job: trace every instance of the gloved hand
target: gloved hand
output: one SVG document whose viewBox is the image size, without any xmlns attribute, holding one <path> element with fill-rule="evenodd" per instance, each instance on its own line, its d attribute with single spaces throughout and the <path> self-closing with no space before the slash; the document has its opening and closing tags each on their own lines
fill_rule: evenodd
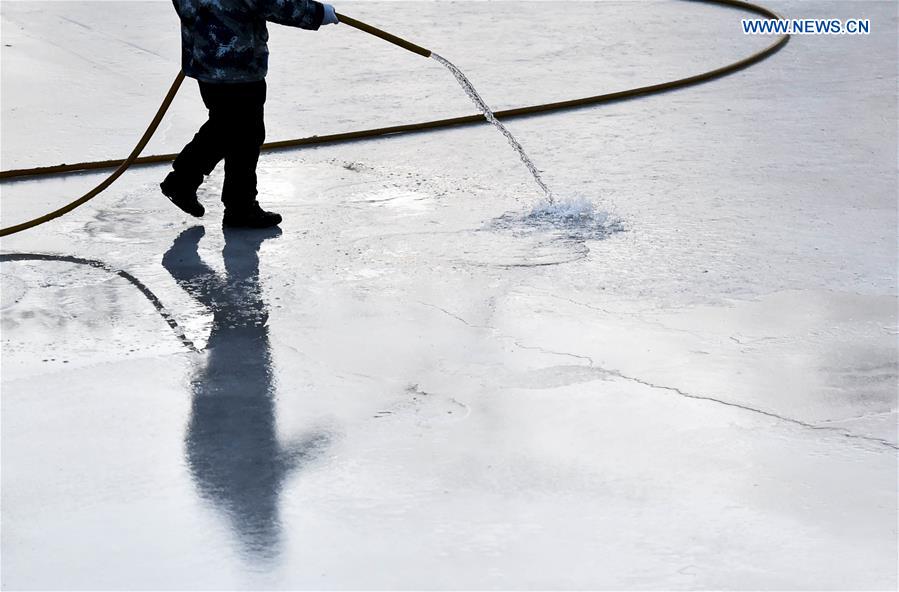
<svg viewBox="0 0 899 592">
<path fill-rule="evenodd" d="M 333 6 L 329 4 L 323 4 L 324 11 L 324 15 L 322 25 L 335 24 L 339 23 L 335 10 Z"/>
</svg>

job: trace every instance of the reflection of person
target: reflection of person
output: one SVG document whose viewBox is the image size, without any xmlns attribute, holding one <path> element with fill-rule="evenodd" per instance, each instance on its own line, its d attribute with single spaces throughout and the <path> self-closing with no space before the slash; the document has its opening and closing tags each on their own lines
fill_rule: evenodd
<svg viewBox="0 0 899 592">
<path fill-rule="evenodd" d="M 322 24 L 336 24 L 338 20 L 333 7 L 313 0 L 172 0 L 181 21 L 182 68 L 186 76 L 197 79 L 202 99 L 209 112 L 209 119 L 174 161 L 173 170 L 161 184 L 162 191 L 178 208 L 198 218 L 206 212 L 197 199 L 196 190 L 221 159 L 225 159 L 225 179 L 221 197 L 225 207 L 223 223 L 227 226 L 260 228 L 274 226 L 281 222 L 281 215 L 262 210 L 256 199 L 256 168 L 260 147 L 264 140 L 263 106 L 266 98 L 267 49 L 267 21 L 316 31 Z"/>
<path fill-rule="evenodd" d="M 275 555 L 279 539 L 278 499 L 281 486 L 288 473 L 324 443 L 325 435 L 316 435 L 294 445 L 282 446 L 276 436 L 273 374 L 267 322 L 268 314 L 259 283 L 258 250 L 265 239 L 278 236 L 279 230 L 252 231 L 226 230 L 223 254 L 226 273 L 223 278 L 200 259 L 196 248 L 205 231 L 198 225 L 181 233 L 163 258 L 163 265 L 183 289 L 214 314 L 213 323 L 207 346 L 207 360 L 192 379 L 192 409 L 186 436 L 186 453 L 188 465 L 201 495 L 227 514 L 238 537 L 251 554 L 264 557 Z"/>
</svg>

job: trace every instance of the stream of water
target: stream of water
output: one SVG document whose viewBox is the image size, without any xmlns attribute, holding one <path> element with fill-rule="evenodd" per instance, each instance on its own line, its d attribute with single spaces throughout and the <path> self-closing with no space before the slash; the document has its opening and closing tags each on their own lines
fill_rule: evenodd
<svg viewBox="0 0 899 592">
<path fill-rule="evenodd" d="M 536 167 L 527 154 L 522 146 L 511 133 L 495 116 L 493 112 L 461 70 L 449 61 L 436 53 L 431 53 L 431 57 L 449 69 L 473 103 L 481 110 L 487 120 L 501 132 L 516 151 L 522 161 L 528 169 L 550 204 L 554 203 L 555 199 L 553 194 L 545 183 Z"/>
</svg>

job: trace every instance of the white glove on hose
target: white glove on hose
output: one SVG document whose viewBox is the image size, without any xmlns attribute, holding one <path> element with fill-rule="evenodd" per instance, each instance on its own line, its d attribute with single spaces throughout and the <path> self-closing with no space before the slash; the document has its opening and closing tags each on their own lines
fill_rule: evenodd
<svg viewBox="0 0 899 592">
<path fill-rule="evenodd" d="M 322 25 L 335 24 L 339 23 L 335 10 L 333 6 L 329 4 L 323 4 L 324 11 L 324 15 Z"/>
</svg>

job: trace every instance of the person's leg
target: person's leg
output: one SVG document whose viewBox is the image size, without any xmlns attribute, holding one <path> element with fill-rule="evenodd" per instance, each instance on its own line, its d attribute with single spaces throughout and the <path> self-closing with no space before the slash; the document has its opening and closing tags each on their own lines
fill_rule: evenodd
<svg viewBox="0 0 899 592">
<path fill-rule="evenodd" d="M 281 215 L 262 210 L 256 200 L 257 190 L 257 181 L 256 170 L 260 149 L 265 137 L 264 116 L 264 104 L 266 96 L 265 80 L 233 86 L 231 99 L 230 136 L 225 149 L 225 177 L 222 195 L 225 211 L 223 222 L 225 226 L 236 227 L 266 228 L 275 226 L 281 222 Z"/>
<path fill-rule="evenodd" d="M 196 190 L 203 181 L 204 176 L 210 174 L 219 161 L 224 158 L 228 117 L 227 106 L 228 93 L 219 88 L 221 85 L 198 82 L 201 96 L 209 114 L 208 119 L 195 135 L 191 142 L 184 147 L 173 163 L 173 170 L 161 184 L 162 192 L 181 209 L 195 216 L 201 216 L 204 212 L 203 208 L 196 199 Z"/>
<path fill-rule="evenodd" d="M 228 124 L 230 96 L 226 85 L 205 83 L 199 80 L 200 95 L 209 113 L 208 119 L 174 161 L 173 168 L 177 174 L 197 187 L 202 183 L 203 177 L 210 174 L 215 167 L 225 156 L 225 142 Z"/>
<path fill-rule="evenodd" d="M 251 208 L 255 203 L 257 192 L 257 181 L 256 170 L 260 149 L 265 137 L 264 116 L 264 105 L 266 98 L 266 84 L 264 80 L 256 82 L 234 85 L 230 107 L 232 111 L 229 123 L 230 127 L 229 132 L 230 137 L 225 149 L 225 176 L 222 194 L 222 200 L 227 210 L 239 211 Z"/>
</svg>

